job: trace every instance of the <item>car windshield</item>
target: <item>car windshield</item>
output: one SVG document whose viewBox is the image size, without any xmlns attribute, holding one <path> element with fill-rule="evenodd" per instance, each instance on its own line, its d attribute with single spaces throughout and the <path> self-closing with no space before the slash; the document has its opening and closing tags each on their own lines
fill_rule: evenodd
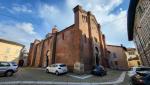
<svg viewBox="0 0 150 85">
<path fill-rule="evenodd" d="M 138 68 L 135 70 L 140 71 L 150 71 L 150 68 Z"/>
<path fill-rule="evenodd" d="M 12 62 L 10 63 L 14 66 L 17 66 L 16 62 Z"/>
<path fill-rule="evenodd" d="M 133 69 L 134 68 L 129 68 L 129 71 L 132 71 Z"/>
<path fill-rule="evenodd" d="M 62 64 L 58 66 L 62 67 L 65 67 L 67 65 L 64 64 Z"/>
</svg>

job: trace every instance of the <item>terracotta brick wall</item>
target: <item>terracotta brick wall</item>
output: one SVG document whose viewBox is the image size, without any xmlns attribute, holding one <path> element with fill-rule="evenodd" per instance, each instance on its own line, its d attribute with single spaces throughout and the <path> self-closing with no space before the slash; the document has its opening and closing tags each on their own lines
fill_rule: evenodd
<svg viewBox="0 0 150 85">
<path fill-rule="evenodd" d="M 61 31 L 59 31 L 55 28 L 56 29 L 52 29 L 53 35 L 52 34 L 51 38 L 48 38 L 40 42 L 38 45 L 34 42 L 33 46 L 30 49 L 29 57 L 29 61 L 30 63 L 34 63 L 33 61 L 35 61 L 35 64 L 34 66 L 38 67 L 40 66 L 44 67 L 46 64 L 46 59 L 47 51 L 49 50 L 48 56 L 49 62 L 49 64 L 56 63 L 63 63 L 67 64 L 70 70 L 73 70 L 74 66 L 76 63 L 80 63 L 84 65 L 83 69 L 86 71 L 89 70 L 91 70 L 93 66 L 94 66 L 96 61 L 94 60 L 96 59 L 95 55 L 96 51 L 95 47 L 97 47 L 99 52 L 99 63 L 103 63 L 103 59 L 102 59 L 105 55 L 105 51 L 106 47 L 104 46 L 105 44 L 104 38 L 102 36 L 99 25 L 96 20 L 94 16 L 89 12 L 84 11 L 81 6 L 78 6 L 74 8 L 74 15 L 75 19 L 74 24 Z M 55 41 L 55 36 L 56 38 L 56 44 Z"/>
<path fill-rule="evenodd" d="M 57 40 L 56 47 L 55 62 L 58 63 L 64 63 L 68 65 L 69 67 L 69 69 L 73 70 L 74 63 L 77 61 L 78 61 L 78 56 L 79 56 L 76 51 L 77 51 L 76 47 L 77 45 L 75 40 L 73 39 L 76 38 L 74 33 L 75 29 L 74 31 L 75 28 L 71 27 L 73 28 L 68 29 L 70 30 L 65 30 L 57 34 Z"/>
<path fill-rule="evenodd" d="M 42 58 L 40 58 L 44 56 L 41 55 L 43 51 L 42 52 L 43 41 L 42 41 L 38 44 L 37 45 L 36 55 L 35 62 L 34 66 L 37 67 L 42 66 L 40 65 L 41 61 Z"/>
<path fill-rule="evenodd" d="M 40 41 L 39 40 L 35 40 L 34 42 L 30 47 L 30 49 L 28 58 L 29 62 L 28 60 L 28 66 L 33 66 L 35 60 L 34 60 L 36 56 L 36 46 Z"/>
<path fill-rule="evenodd" d="M 49 38 L 44 40 L 44 45 L 43 45 L 44 46 L 43 48 L 45 48 L 43 49 L 43 55 L 42 55 L 43 58 L 41 63 L 42 65 L 40 66 L 45 67 L 47 62 L 47 60 L 46 61 L 47 57 L 46 56 L 48 55 L 48 59 L 49 59 L 49 64 L 53 63 L 51 62 L 51 57 L 52 57 L 52 45 L 53 43 L 52 42 L 53 42 L 53 38 Z M 49 51 L 49 52 L 48 51 Z M 48 52 L 48 53 L 47 53 Z"/>
</svg>

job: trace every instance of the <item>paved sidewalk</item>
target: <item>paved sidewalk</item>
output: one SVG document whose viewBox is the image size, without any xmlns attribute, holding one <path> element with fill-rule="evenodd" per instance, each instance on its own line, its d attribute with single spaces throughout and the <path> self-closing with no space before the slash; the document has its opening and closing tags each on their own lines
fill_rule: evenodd
<svg viewBox="0 0 150 85">
<path fill-rule="evenodd" d="M 94 83 L 80 82 L 68 82 L 70 81 L 66 82 L 60 82 L 48 81 L 50 82 L 46 81 L 18 81 L 4 82 L 0 82 L 0 85 L 118 85 L 118 84 L 123 82 L 126 74 L 126 72 L 122 72 L 122 73 L 119 78 L 115 81 L 109 82 Z"/>
<path fill-rule="evenodd" d="M 51 84 L 51 85 L 55 84 L 56 85 L 64 84 L 63 85 L 69 84 L 70 85 L 70 84 L 77 85 L 75 84 L 80 85 L 78 84 L 99 85 L 99 84 L 103 85 L 107 84 L 107 85 L 111 84 L 111 85 L 113 84 L 122 82 L 124 79 L 124 77 L 126 73 L 121 71 L 119 71 L 108 69 L 107 74 L 107 75 L 102 77 L 91 75 L 92 74 L 77 75 L 73 73 L 69 73 L 64 75 L 59 76 L 53 75 L 55 74 L 50 74 L 46 73 L 44 69 L 42 68 L 32 68 L 26 67 L 28 68 L 20 68 L 18 72 L 11 77 L 0 77 L 0 85 L 2 84 L 9 85 L 9 84 L 12 85 L 20 84 L 23 85 L 42 85 L 40 84 L 45 85 Z"/>
</svg>

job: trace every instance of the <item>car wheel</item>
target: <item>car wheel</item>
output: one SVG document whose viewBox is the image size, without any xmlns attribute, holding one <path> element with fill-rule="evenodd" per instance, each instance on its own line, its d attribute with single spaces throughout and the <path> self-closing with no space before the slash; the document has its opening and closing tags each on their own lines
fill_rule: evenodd
<svg viewBox="0 0 150 85">
<path fill-rule="evenodd" d="M 133 80 L 131 79 L 129 79 L 129 85 L 134 85 Z"/>
<path fill-rule="evenodd" d="M 5 76 L 9 77 L 13 75 L 13 71 L 7 71 L 5 74 Z"/>
<path fill-rule="evenodd" d="M 134 85 L 132 81 L 129 81 L 129 85 Z"/>
<path fill-rule="evenodd" d="M 46 73 L 49 73 L 49 71 L 50 70 L 46 69 Z"/>
<path fill-rule="evenodd" d="M 59 75 L 59 72 L 57 71 L 54 73 L 57 75 Z"/>
</svg>

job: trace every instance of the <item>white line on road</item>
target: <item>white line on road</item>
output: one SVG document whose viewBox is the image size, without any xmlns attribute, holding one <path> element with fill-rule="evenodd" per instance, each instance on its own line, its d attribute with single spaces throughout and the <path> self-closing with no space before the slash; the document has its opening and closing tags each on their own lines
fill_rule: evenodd
<svg viewBox="0 0 150 85">
<path fill-rule="evenodd" d="M 92 75 L 81 76 L 69 75 L 68 75 L 68 76 L 80 79 L 84 79 L 94 76 Z"/>
</svg>

